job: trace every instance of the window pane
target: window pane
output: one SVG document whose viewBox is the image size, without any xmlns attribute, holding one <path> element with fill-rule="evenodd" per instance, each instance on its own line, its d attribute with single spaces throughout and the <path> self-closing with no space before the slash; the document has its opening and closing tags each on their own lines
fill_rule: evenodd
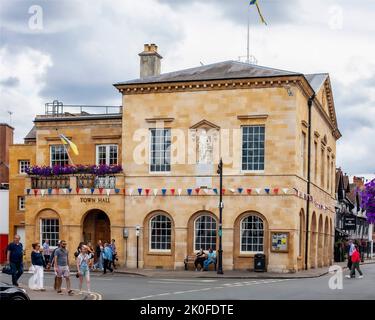
<svg viewBox="0 0 375 320">
<path fill-rule="evenodd" d="M 264 144 L 265 138 L 264 133 L 265 129 L 264 126 L 243 126 L 242 129 L 242 170 L 264 170 Z"/>
<path fill-rule="evenodd" d="M 163 215 L 157 215 L 151 219 L 150 224 L 150 237 L 151 241 L 150 246 L 152 250 L 170 250 L 171 246 L 171 221 L 167 216 Z"/>
<path fill-rule="evenodd" d="M 170 157 L 171 139 L 171 134 L 170 129 L 150 129 L 151 135 L 151 139 L 150 144 L 151 142 L 151 161 L 150 170 L 153 172 L 166 172 L 171 170 L 170 163 L 171 155 Z"/>
<path fill-rule="evenodd" d="M 262 219 L 256 216 L 249 216 L 242 220 L 241 225 L 240 238 L 241 236 L 241 251 L 246 252 L 263 252 L 264 249 L 263 245 L 264 241 L 264 232 L 263 223 Z"/>
</svg>

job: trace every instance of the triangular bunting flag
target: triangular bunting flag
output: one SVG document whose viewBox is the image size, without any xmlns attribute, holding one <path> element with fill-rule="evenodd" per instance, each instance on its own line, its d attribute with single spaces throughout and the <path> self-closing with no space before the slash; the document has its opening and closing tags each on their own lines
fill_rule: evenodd
<svg viewBox="0 0 375 320">
<path fill-rule="evenodd" d="M 167 191 L 167 189 L 163 188 L 162 191 L 162 195 L 165 196 Z"/>
<path fill-rule="evenodd" d="M 157 196 L 158 192 L 158 189 L 153 189 L 153 192 L 154 196 Z"/>
<path fill-rule="evenodd" d="M 34 189 L 33 191 L 35 196 L 37 196 L 38 192 L 38 189 Z"/>
<path fill-rule="evenodd" d="M 103 192 L 103 188 L 99 188 L 99 192 L 102 196 Z"/>
<path fill-rule="evenodd" d="M 233 193 L 237 192 L 235 190 L 235 189 L 231 188 L 232 189 L 228 189 Z"/>
<path fill-rule="evenodd" d="M 148 188 L 145 189 L 146 196 L 148 196 L 150 192 L 150 189 Z"/>
<path fill-rule="evenodd" d="M 29 195 L 31 191 L 31 189 L 26 189 L 27 195 Z"/>
<path fill-rule="evenodd" d="M 188 195 L 190 196 L 192 192 L 192 189 L 187 189 Z"/>
<path fill-rule="evenodd" d="M 142 190 L 144 189 L 141 188 L 136 189 L 138 190 L 139 197 L 140 196 L 142 195 Z"/>
<path fill-rule="evenodd" d="M 78 186 L 76 189 L 76 193 L 79 194 L 80 190 L 80 188 Z"/>
<path fill-rule="evenodd" d="M 41 191 L 41 196 L 44 197 L 46 191 L 47 190 L 43 189 Z"/>
<path fill-rule="evenodd" d="M 84 194 L 87 194 L 88 189 L 86 188 L 83 189 Z"/>
<path fill-rule="evenodd" d="M 174 196 L 175 194 L 175 189 L 173 188 L 171 189 L 170 190 L 172 195 Z"/>
<path fill-rule="evenodd" d="M 95 188 L 91 188 L 90 190 L 91 194 L 94 194 L 95 190 Z"/>
<path fill-rule="evenodd" d="M 65 188 L 63 188 L 63 193 L 66 194 L 67 194 L 67 189 Z"/>
<path fill-rule="evenodd" d="M 278 194 L 279 192 L 279 188 L 274 188 L 273 191 L 274 194 Z"/>
<path fill-rule="evenodd" d="M 128 188 L 128 193 L 131 197 L 133 195 L 134 189 L 130 188 L 129 190 Z"/>
<path fill-rule="evenodd" d="M 109 196 L 111 191 L 111 189 L 106 189 L 106 195 Z"/>
<path fill-rule="evenodd" d="M 265 191 L 268 195 L 270 192 L 270 188 L 264 188 Z"/>
<path fill-rule="evenodd" d="M 120 190 L 121 189 L 115 188 L 115 193 L 118 194 L 119 194 Z"/>
<path fill-rule="evenodd" d="M 215 194 L 218 194 L 218 190 L 219 189 L 215 188 L 213 190 Z"/>
<path fill-rule="evenodd" d="M 203 189 L 204 193 L 207 195 L 209 195 L 209 189 Z"/>
<path fill-rule="evenodd" d="M 182 193 L 182 189 L 179 188 L 178 190 L 178 194 L 180 197 Z"/>
<path fill-rule="evenodd" d="M 123 187 L 122 191 L 125 196 L 126 194 L 126 189 L 124 188 Z"/>
<path fill-rule="evenodd" d="M 199 195 L 200 189 L 201 188 L 195 188 L 195 191 L 197 195 Z"/>
<path fill-rule="evenodd" d="M 72 188 L 68 188 L 68 192 L 71 193 L 72 192 Z"/>
<path fill-rule="evenodd" d="M 223 188 L 221 192 L 223 196 L 225 193 L 226 189 Z"/>
<path fill-rule="evenodd" d="M 242 194 L 243 190 L 243 188 L 239 188 L 237 189 L 239 194 Z"/>
<path fill-rule="evenodd" d="M 55 194 L 57 194 L 58 196 L 59 192 L 59 188 L 55 188 Z"/>
<path fill-rule="evenodd" d="M 260 194 L 261 190 L 260 188 L 256 188 L 255 190 L 257 194 Z"/>
<path fill-rule="evenodd" d="M 247 194 L 250 195 L 251 195 L 252 191 L 252 190 L 253 189 L 250 188 L 246 189 Z"/>
<path fill-rule="evenodd" d="M 52 193 L 52 188 L 48 188 L 48 195 L 51 195 Z"/>
<path fill-rule="evenodd" d="M 282 190 L 284 194 L 287 194 L 289 190 L 288 188 L 283 188 Z"/>
</svg>

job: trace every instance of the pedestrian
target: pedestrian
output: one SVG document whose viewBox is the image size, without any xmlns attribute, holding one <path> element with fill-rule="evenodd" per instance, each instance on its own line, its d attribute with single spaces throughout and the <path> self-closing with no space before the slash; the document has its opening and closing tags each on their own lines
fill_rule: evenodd
<svg viewBox="0 0 375 320">
<path fill-rule="evenodd" d="M 103 253 L 103 265 L 104 267 L 103 274 L 107 274 L 106 273 L 107 268 L 111 273 L 113 273 L 113 270 L 110 265 L 113 258 L 112 255 L 112 251 L 108 243 L 105 243 Z"/>
<path fill-rule="evenodd" d="M 67 244 L 65 240 L 61 240 L 60 247 L 55 251 L 54 260 L 54 269 L 57 276 L 57 293 L 62 294 L 61 285 L 62 287 L 62 279 L 65 278 L 66 284 L 66 288 L 69 295 L 70 295 L 74 294 L 70 287 L 70 277 L 69 266 L 68 251 L 66 248 Z"/>
<path fill-rule="evenodd" d="M 92 271 L 94 268 L 94 261 L 95 253 L 91 242 L 88 242 L 87 245 L 87 252 L 89 256 L 89 267 Z"/>
<path fill-rule="evenodd" d="M 82 246 L 81 248 L 81 252 L 77 258 L 77 274 L 79 277 L 80 284 L 79 282 L 80 295 L 82 292 L 83 278 L 87 279 L 86 280 L 87 290 L 90 294 L 90 276 L 89 263 L 90 257 L 88 253 L 88 246 Z"/>
<path fill-rule="evenodd" d="M 43 253 L 45 264 L 47 268 L 48 269 L 49 269 L 50 263 L 50 252 L 49 241 L 50 240 L 46 239 L 42 246 L 43 248 Z"/>
<path fill-rule="evenodd" d="M 103 245 L 101 240 L 99 240 L 95 250 L 96 256 L 97 261 L 96 262 L 94 266 L 95 269 L 99 269 L 101 272 L 103 269 L 103 260 L 102 253 L 104 249 Z"/>
<path fill-rule="evenodd" d="M 351 257 L 352 265 L 350 275 L 345 276 L 348 278 L 355 278 L 355 270 L 357 270 L 358 271 L 360 275 L 359 277 L 360 279 L 363 278 L 363 274 L 361 270 L 359 265 L 361 260 L 358 244 L 357 246 L 356 244 Z"/>
<path fill-rule="evenodd" d="M 75 258 L 77 259 L 77 258 L 81 252 L 82 248 L 84 244 L 84 242 L 80 242 L 78 246 L 76 251 L 74 253 Z"/>
<path fill-rule="evenodd" d="M 9 264 L 11 269 L 12 275 L 12 283 L 13 285 L 18 287 L 19 286 L 18 281 L 21 276 L 23 273 L 23 256 L 24 252 L 23 250 L 23 246 L 20 242 L 21 237 L 19 235 L 15 235 L 14 237 L 14 241 L 7 246 L 7 259 L 6 264 Z"/>
<path fill-rule="evenodd" d="M 115 243 L 115 239 L 112 239 L 110 247 L 112 251 L 112 261 L 111 263 L 114 269 L 116 269 L 115 261 L 119 260 L 117 258 L 117 252 Z"/>
<path fill-rule="evenodd" d="M 50 257 L 50 264 L 49 268 L 53 268 L 54 270 L 54 259 L 55 253 L 58 248 L 60 248 L 61 241 L 60 240 L 57 242 L 57 246 L 53 251 Z M 56 272 L 55 271 L 54 286 L 54 290 L 57 290 L 57 283 L 58 281 Z"/>
<path fill-rule="evenodd" d="M 46 266 L 45 261 L 43 258 L 43 254 L 44 252 L 42 248 L 42 251 L 39 243 L 33 243 L 32 246 L 33 249 L 31 254 L 31 258 L 32 268 L 34 273 L 33 275 L 29 280 L 29 287 L 31 290 L 44 291 L 45 291 L 43 283 L 44 277 L 44 267 Z"/>
<path fill-rule="evenodd" d="M 210 249 L 209 247 L 209 251 L 207 257 L 207 258 L 208 259 L 204 260 L 204 271 L 208 271 L 208 268 L 210 264 L 214 264 L 214 268 L 216 272 L 216 254 L 211 247 Z"/>
<path fill-rule="evenodd" d="M 204 266 L 204 262 L 206 259 L 206 255 L 202 247 L 196 255 L 196 258 L 194 263 L 195 265 L 195 271 L 198 271 L 198 265 L 202 266 L 201 267 L 201 271 L 203 271 Z"/>
<path fill-rule="evenodd" d="M 349 269 L 350 270 L 351 270 L 352 264 L 352 255 L 355 248 L 355 246 L 353 242 L 353 240 L 349 240 L 348 251 L 348 265 L 347 265 Z"/>
</svg>

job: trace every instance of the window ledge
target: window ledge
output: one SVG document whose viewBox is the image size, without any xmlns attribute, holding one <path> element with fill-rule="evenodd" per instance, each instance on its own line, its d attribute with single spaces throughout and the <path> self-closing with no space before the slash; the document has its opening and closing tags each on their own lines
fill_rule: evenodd
<svg viewBox="0 0 375 320">
<path fill-rule="evenodd" d="M 172 256 L 172 252 L 170 251 L 148 251 L 148 255 L 161 256 Z"/>
</svg>

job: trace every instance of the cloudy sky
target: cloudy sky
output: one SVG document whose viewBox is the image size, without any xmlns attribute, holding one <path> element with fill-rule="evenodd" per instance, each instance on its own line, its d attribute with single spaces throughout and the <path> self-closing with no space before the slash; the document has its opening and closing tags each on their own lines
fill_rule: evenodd
<svg viewBox="0 0 375 320">
<path fill-rule="evenodd" d="M 9 122 L 9 111 L 13 112 L 12 124 L 15 128 L 16 142 L 20 142 L 31 127 L 33 117 L 44 112 L 44 104 L 57 99 L 67 104 L 92 104 L 121 105 L 121 97 L 113 87 L 113 83 L 138 77 L 139 69 L 138 53 L 142 50 L 144 43 L 157 43 L 164 58 L 161 72 L 165 72 L 227 60 L 235 60 L 246 54 L 246 35 L 248 8 L 247 0 L 46 0 L 0 0 L 0 122 Z M 340 129 L 343 136 L 338 142 L 337 165 L 349 174 L 374 174 L 375 170 L 374 152 L 375 148 L 375 0 L 317 0 L 259 0 L 268 26 L 262 25 L 254 7 L 250 9 L 251 33 L 251 51 L 261 65 L 306 73 L 329 72 L 333 86 L 336 109 Z"/>
</svg>

